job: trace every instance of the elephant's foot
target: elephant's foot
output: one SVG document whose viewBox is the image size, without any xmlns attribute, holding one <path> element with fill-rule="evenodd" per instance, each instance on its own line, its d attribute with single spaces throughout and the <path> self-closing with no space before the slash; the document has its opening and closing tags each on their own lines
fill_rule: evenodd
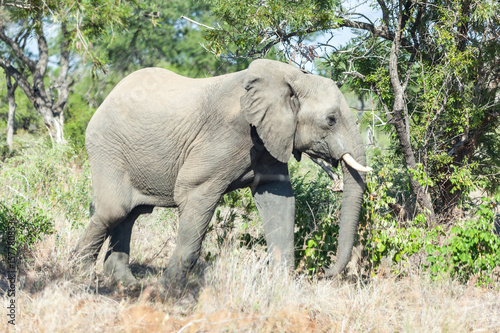
<svg viewBox="0 0 500 333">
<path fill-rule="evenodd" d="M 90 271 L 94 270 L 97 257 L 94 251 L 88 251 L 87 249 L 83 249 L 78 246 L 72 250 L 69 257 L 70 259 L 71 267 L 84 271 L 90 272 Z"/>
<path fill-rule="evenodd" d="M 129 264 L 129 257 L 126 253 L 118 252 L 112 252 L 106 259 L 104 265 L 104 274 L 115 282 L 119 282 L 125 286 L 129 286 L 137 284 L 137 280 L 133 275 L 130 269 Z"/>
<path fill-rule="evenodd" d="M 180 298 L 187 292 L 188 286 L 187 272 L 176 271 L 172 269 L 166 268 L 157 282 L 157 287 L 162 294 L 167 297 Z"/>
<path fill-rule="evenodd" d="M 79 267 L 84 270 L 88 270 L 93 269 L 96 260 L 98 256 L 99 252 L 106 237 L 106 229 L 100 227 L 100 225 L 92 220 L 91 222 L 85 230 L 71 254 L 71 257 L 75 267 Z"/>
</svg>

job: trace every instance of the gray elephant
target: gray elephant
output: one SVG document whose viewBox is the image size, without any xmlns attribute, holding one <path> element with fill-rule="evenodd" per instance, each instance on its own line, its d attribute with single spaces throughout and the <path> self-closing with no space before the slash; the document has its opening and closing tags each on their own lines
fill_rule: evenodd
<svg viewBox="0 0 500 333">
<path fill-rule="evenodd" d="M 200 79 L 186 78 L 161 68 L 148 68 L 132 73 L 118 84 L 92 117 L 86 132 L 86 144 L 92 175 L 94 213 L 77 246 L 78 254 L 95 260 L 105 238 L 110 237 L 110 246 L 105 258 L 104 270 L 107 275 L 126 284 L 134 283 L 135 279 L 129 267 L 130 240 L 133 224 L 140 214 L 151 211 L 155 206 L 178 208 L 180 214 L 176 247 L 160 280 L 165 286 L 182 281 L 199 257 L 202 242 L 217 204 L 224 194 L 239 188 L 251 187 L 254 199 L 264 225 L 265 236 L 271 260 L 293 269 L 294 259 L 294 219 L 295 201 L 288 173 L 287 163 L 292 153 L 299 161 L 302 152 L 337 166 L 341 160 L 344 183 L 337 260 L 334 266 L 325 270 L 325 276 L 334 276 L 345 268 L 351 256 L 365 184 L 365 154 L 362 140 L 347 102 L 332 80 L 304 72 L 290 65 L 270 60 L 255 60 L 246 70 L 222 76 Z"/>
</svg>

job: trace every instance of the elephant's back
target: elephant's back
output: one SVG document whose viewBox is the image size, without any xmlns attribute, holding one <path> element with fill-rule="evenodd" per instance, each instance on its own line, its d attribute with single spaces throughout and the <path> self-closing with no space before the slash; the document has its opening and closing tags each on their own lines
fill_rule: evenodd
<svg viewBox="0 0 500 333">
<path fill-rule="evenodd" d="M 101 109 L 107 112 L 143 112 L 159 110 L 163 110 L 171 104 L 178 104 L 195 91 L 196 91 L 202 82 L 176 74 L 168 70 L 160 68 L 145 68 L 132 73 L 120 81 L 106 98 L 96 113 Z"/>
<path fill-rule="evenodd" d="M 93 140 L 89 134 L 111 130 L 132 136 L 136 135 L 141 136 L 154 133 L 154 128 L 168 124 L 175 124 L 182 123 L 185 119 L 193 116 L 199 108 L 199 98 L 193 98 L 193 95 L 203 94 L 202 81 L 184 77 L 162 68 L 145 68 L 132 73 L 120 81 L 107 97 L 94 114 L 87 128 L 87 139 Z M 165 129 L 168 131 L 169 126 Z"/>
<path fill-rule="evenodd" d="M 137 92 L 143 89 L 150 89 L 154 90 L 156 88 L 171 90 L 176 90 L 185 89 L 195 81 L 196 79 L 185 77 L 166 69 L 155 67 L 151 67 L 138 70 L 130 74 L 121 80 L 115 87 L 110 94 L 110 96 L 114 93 L 121 93 L 121 91 L 130 91 Z"/>
</svg>

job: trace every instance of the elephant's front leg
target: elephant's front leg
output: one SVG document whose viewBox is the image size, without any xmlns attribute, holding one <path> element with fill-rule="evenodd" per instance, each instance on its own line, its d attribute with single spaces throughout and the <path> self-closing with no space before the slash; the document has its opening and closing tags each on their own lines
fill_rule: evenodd
<svg viewBox="0 0 500 333">
<path fill-rule="evenodd" d="M 294 230 L 295 200 L 288 173 L 288 169 L 286 164 L 281 163 L 276 167 L 266 173 L 256 175 L 256 181 L 262 180 L 260 184 L 253 188 L 253 194 L 255 202 L 264 225 L 264 229 L 270 258 L 272 263 L 282 263 L 288 270 L 293 270 L 294 264 Z"/>
<path fill-rule="evenodd" d="M 169 290 L 172 286 L 174 291 L 184 287 L 186 275 L 193 267 L 199 258 L 203 241 L 210 221 L 221 195 L 222 191 L 215 191 L 210 188 L 210 184 L 203 184 L 180 194 L 183 198 L 179 208 L 179 222 L 177 242 L 176 247 L 162 276 L 159 282 Z"/>
</svg>

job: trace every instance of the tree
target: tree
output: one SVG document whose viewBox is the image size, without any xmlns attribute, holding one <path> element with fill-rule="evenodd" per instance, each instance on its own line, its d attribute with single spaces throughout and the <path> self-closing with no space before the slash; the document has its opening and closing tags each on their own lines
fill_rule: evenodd
<svg viewBox="0 0 500 333">
<path fill-rule="evenodd" d="M 121 76 L 140 68 L 156 66 L 167 67 L 174 70 L 179 74 L 191 77 L 205 77 L 223 73 L 234 70 L 234 66 L 230 66 L 211 54 L 205 52 L 200 44 L 203 40 L 202 30 L 195 24 L 182 18 L 188 16 L 200 22 L 207 22 L 212 23 L 209 6 L 197 0 L 175 0 L 161 3 L 151 0 L 142 1 L 142 6 L 135 9 L 127 24 L 127 30 L 113 38 L 112 42 L 104 41 L 103 50 L 106 54 L 110 64 L 110 69 Z"/>
<path fill-rule="evenodd" d="M 419 204 L 428 210 L 431 220 L 435 212 L 442 218 L 453 216 L 455 209 L 471 190 L 473 174 L 486 175 L 483 163 L 485 137 L 496 131 L 500 117 L 499 111 L 500 93 L 496 84 L 500 78 L 498 68 L 499 60 L 497 52 L 500 34 L 499 7 L 497 3 L 480 1 L 474 2 L 453 0 L 449 1 L 424 2 L 400 1 L 395 8 L 380 2 L 386 26 L 394 26 L 394 40 L 382 41 L 383 47 L 377 47 L 378 40 L 362 45 L 353 55 L 352 59 L 364 52 L 369 55 L 383 55 L 378 62 L 363 57 L 349 62 L 354 68 L 358 67 L 361 72 L 351 72 L 357 77 L 365 80 L 365 87 L 378 92 L 380 101 L 386 111 L 386 121 L 394 125 L 401 151 L 411 176 L 410 181 Z"/>
<path fill-rule="evenodd" d="M 133 71 L 146 67 L 161 67 L 189 77 L 203 77 L 223 74 L 245 68 L 247 64 L 243 62 L 237 65 L 224 62 L 204 50 L 200 44 L 204 42 L 202 29 L 197 25 L 181 17 L 184 16 L 193 17 L 196 21 L 210 24 L 214 22 L 210 15 L 210 7 L 196 0 L 174 0 L 166 2 L 160 2 L 153 0 L 145 0 L 140 2 L 140 6 L 134 6 L 125 24 L 119 33 L 104 35 L 93 43 L 93 50 L 105 62 L 103 71 L 94 71 L 91 77 L 87 67 L 86 73 L 72 89 L 66 116 L 65 134 L 77 145 L 84 145 L 85 128 L 94 111 L 118 82 Z"/>
<path fill-rule="evenodd" d="M 7 147 L 12 150 L 13 141 L 14 127 L 14 120 L 16 107 L 15 96 L 15 91 L 17 88 L 17 82 L 12 83 L 12 78 L 7 72 L 6 75 L 7 91 L 8 107 L 9 107 L 7 124 L 6 143 Z"/>
<path fill-rule="evenodd" d="M 71 87 L 75 81 L 71 68 L 75 61 L 72 50 L 78 50 L 82 53 L 84 61 L 89 56 L 96 67 L 102 67 L 102 60 L 92 49 L 92 41 L 106 33 L 106 29 L 115 24 L 121 25 L 127 16 L 129 10 L 128 6 L 112 1 L 101 0 L 90 3 L 85 1 L 55 1 L 49 2 L 41 1 L 2 1 L 0 9 L 0 65 L 3 69 L 9 83 L 11 77 L 15 79 L 15 84 L 21 88 L 34 107 L 42 117 L 52 139 L 57 143 L 61 143 L 65 141 L 63 133 L 64 117 L 64 110 L 67 103 Z M 57 58 L 57 69 L 50 68 L 51 57 Z M 58 51 L 52 50 L 50 41 L 58 45 L 53 47 Z M 32 39 L 36 40 L 36 47 L 29 43 Z M 58 34 L 56 37 L 53 28 L 57 28 Z"/>
<path fill-rule="evenodd" d="M 495 135 L 500 117 L 499 106 L 500 59 L 497 52 L 500 47 L 500 4 L 491 0 L 404 0 L 394 1 L 378 0 L 370 4 L 382 17 L 374 22 L 357 13 L 356 7 L 347 8 L 344 3 L 326 0 L 311 0 L 289 1 L 279 0 L 259 1 L 255 0 L 229 1 L 210 0 L 221 23 L 218 27 L 205 30 L 208 47 L 213 53 L 236 59 L 261 57 L 276 46 L 287 60 L 301 64 L 313 60 L 321 47 L 324 53 L 322 66 L 328 68 L 337 81 L 347 83 L 361 93 L 371 92 L 377 96 L 381 110 L 379 122 L 389 129 L 406 166 L 412 191 L 420 208 L 426 213 L 428 223 L 435 223 L 439 217 L 450 216 L 470 190 L 471 180 L 476 175 L 484 175 L 489 172 L 482 161 L 487 157 L 492 162 L 494 157 L 485 145 L 498 146 L 499 140 Z M 339 28 L 353 28 L 358 34 L 346 47 L 338 48 L 330 42 Z M 332 37 L 327 42 L 316 45 L 306 39 L 321 31 L 331 33 Z"/>
<path fill-rule="evenodd" d="M 96 90 L 100 91 L 101 95 L 98 101 L 102 101 L 102 97 L 120 80 L 129 73 L 144 67 L 163 67 L 189 77 L 203 77 L 223 74 L 245 68 L 245 63 L 235 66 L 222 61 L 218 58 L 206 52 L 200 44 L 204 41 L 202 29 L 197 25 L 183 18 L 186 16 L 194 18 L 197 22 L 213 23 L 209 6 L 197 0 L 176 0 L 159 3 L 153 0 L 144 0 L 140 7 L 136 7 L 127 23 L 127 29 L 119 35 L 113 37 L 108 40 L 104 39 L 97 43 L 96 46 L 108 60 L 110 74 L 102 80 Z M 102 84 L 106 86 L 104 90 Z"/>
</svg>

